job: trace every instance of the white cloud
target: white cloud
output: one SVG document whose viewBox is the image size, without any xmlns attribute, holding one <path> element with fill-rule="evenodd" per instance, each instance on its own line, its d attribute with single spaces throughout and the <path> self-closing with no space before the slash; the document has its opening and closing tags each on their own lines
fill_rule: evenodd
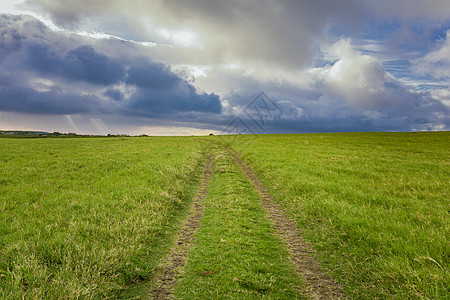
<svg viewBox="0 0 450 300">
<path fill-rule="evenodd" d="M 437 100 L 441 102 L 449 108 L 450 108 L 450 88 L 445 88 L 447 89 L 440 89 L 432 90 L 430 93 L 433 99 Z"/>
<path fill-rule="evenodd" d="M 36 77 L 30 79 L 28 84 L 31 87 L 35 90 L 39 92 L 47 92 L 52 90 L 52 89 L 55 85 L 55 81 L 46 78 Z"/>
<path fill-rule="evenodd" d="M 282 110 L 282 113 L 280 117 L 283 119 L 292 120 L 298 120 L 304 118 L 305 113 L 304 109 L 295 105 L 289 101 L 285 100 L 284 100 L 277 102 L 277 106 Z"/>
<path fill-rule="evenodd" d="M 202 46 L 199 35 L 196 31 L 187 29 L 172 29 L 161 27 L 154 30 L 166 40 L 173 43 L 178 46 L 182 47 L 191 48 L 201 48 Z"/>
<path fill-rule="evenodd" d="M 436 79 L 450 79 L 450 30 L 447 30 L 446 35 L 446 39 L 440 42 L 440 46 L 437 50 L 432 51 L 423 57 L 413 61 L 413 69 L 417 74 L 422 75 L 429 75 Z"/>
<path fill-rule="evenodd" d="M 329 53 L 339 59 L 332 65 L 316 71 L 329 89 L 331 93 L 343 99 L 353 106 L 363 108 L 377 108 L 383 105 L 386 100 L 382 95 L 385 90 L 385 83 L 388 77 L 386 72 L 380 61 L 371 56 L 363 54 L 355 50 L 352 45 L 350 39 L 341 39 L 329 48 Z"/>
<path fill-rule="evenodd" d="M 0 12 L 7 13 L 15 14 L 20 12 L 20 8 L 18 6 L 25 0 L 1 0 L 0 3 Z"/>
</svg>

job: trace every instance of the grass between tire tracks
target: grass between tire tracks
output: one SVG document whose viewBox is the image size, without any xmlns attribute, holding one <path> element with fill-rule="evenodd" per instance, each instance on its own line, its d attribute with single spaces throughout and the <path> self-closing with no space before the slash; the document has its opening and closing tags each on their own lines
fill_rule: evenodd
<svg viewBox="0 0 450 300">
<path fill-rule="evenodd" d="M 306 284 L 296 273 L 294 264 L 289 260 L 289 254 L 281 240 L 275 233 L 271 223 L 267 218 L 267 213 L 262 207 L 259 196 L 247 178 L 226 151 L 216 148 L 215 152 L 214 169 L 208 197 L 204 199 L 205 210 L 202 225 L 196 235 L 195 243 L 189 254 L 185 272 L 183 276 L 176 285 L 175 295 L 184 299 L 299 299 L 306 298 L 303 292 Z"/>
</svg>

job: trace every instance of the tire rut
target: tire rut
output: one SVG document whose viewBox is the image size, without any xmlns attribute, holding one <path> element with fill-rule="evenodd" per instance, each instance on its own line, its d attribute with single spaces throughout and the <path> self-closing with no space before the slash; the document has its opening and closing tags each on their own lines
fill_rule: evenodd
<svg viewBox="0 0 450 300">
<path fill-rule="evenodd" d="M 189 248 L 190 248 L 194 241 L 194 237 L 195 233 L 201 225 L 201 221 L 204 211 L 203 201 L 208 195 L 210 180 L 212 176 L 212 158 L 209 152 L 206 157 L 207 161 L 205 165 L 199 189 L 191 208 L 176 240 L 175 246 L 171 250 L 169 255 L 165 260 L 162 272 L 155 280 L 156 283 L 154 288 L 150 292 L 151 299 L 174 299 L 174 286 L 177 280 L 183 273 L 184 266 L 185 266 Z"/>
<path fill-rule="evenodd" d="M 315 252 L 310 247 L 303 239 L 297 228 L 296 222 L 289 219 L 283 209 L 274 201 L 273 197 L 269 194 L 267 189 L 258 178 L 254 172 L 241 160 L 239 156 L 230 149 L 226 148 L 228 152 L 234 159 L 260 195 L 263 206 L 268 213 L 270 219 L 273 223 L 277 233 L 282 239 L 288 247 L 290 253 L 297 268 L 297 272 L 305 278 L 307 283 L 307 291 L 313 299 L 343 299 L 347 298 L 343 293 L 340 285 L 329 276 L 327 276 L 314 256 Z"/>
</svg>

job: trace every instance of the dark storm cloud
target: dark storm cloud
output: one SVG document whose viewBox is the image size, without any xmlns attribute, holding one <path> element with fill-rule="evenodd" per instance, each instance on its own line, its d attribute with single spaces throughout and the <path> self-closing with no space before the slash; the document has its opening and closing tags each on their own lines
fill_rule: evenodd
<svg viewBox="0 0 450 300">
<path fill-rule="evenodd" d="M 219 97 L 213 94 L 198 94 L 196 90 L 191 86 L 184 83 L 182 87 L 178 86 L 173 93 L 167 93 L 163 90 L 149 89 L 141 89 L 137 95 L 132 99 L 129 107 L 134 110 L 135 113 L 144 115 L 148 113 L 155 114 L 175 112 L 187 112 L 191 111 L 196 112 L 209 112 L 218 114 L 223 110 L 219 100 Z"/>
<path fill-rule="evenodd" d="M 19 34 L 15 28 L 11 28 L 7 26 L 4 26 L 0 27 L 0 61 L 2 60 L 8 55 L 12 52 L 15 51 L 20 48 L 21 44 L 21 38 Z M 0 16 L 2 22 L 2 24 L 4 20 L 4 16 Z"/>
<path fill-rule="evenodd" d="M 0 89 L 0 111 L 20 112 L 34 114 L 77 114 L 97 112 L 100 105 L 99 99 L 92 95 L 84 95 L 62 92 L 59 90 L 53 90 L 40 92 L 28 87 L 20 86 L 3 87 L 3 85 Z"/>
<path fill-rule="evenodd" d="M 41 38 L 27 38 L 20 41 L 20 50 L 16 51 L 11 59 L 16 59 L 15 63 L 19 64 L 19 68 L 27 69 L 40 75 L 57 76 L 71 80 L 76 80 L 85 81 L 94 84 L 106 85 L 115 83 L 123 79 L 125 75 L 125 68 L 120 62 L 98 52 L 91 45 L 83 45 L 69 51 L 64 55 L 60 55 L 53 44 Z"/>
<path fill-rule="evenodd" d="M 135 57 L 132 51 L 135 46 L 129 43 L 128 56 L 115 55 L 114 48 L 98 50 L 95 43 L 88 38 L 49 30 L 39 21 L 31 17 L 2 15 L 0 19 L 0 70 L 3 76 L 0 77 L 0 110 L 17 112 L 57 114 L 82 113 L 97 113 L 106 112 L 118 114 L 131 114 L 142 115 L 159 113 L 167 114 L 191 111 L 198 112 L 221 113 L 221 105 L 219 97 L 213 94 L 200 93 L 190 84 L 173 72 L 169 66 L 151 61 L 144 57 Z M 117 44 L 126 48 L 127 42 L 116 40 Z"/>
<path fill-rule="evenodd" d="M 107 97 L 114 100 L 119 101 L 123 100 L 124 96 L 122 92 L 120 90 L 112 88 L 110 88 L 103 94 Z"/>
<path fill-rule="evenodd" d="M 169 67 L 163 64 L 159 63 L 152 63 L 143 59 L 135 61 L 133 65 L 128 72 L 128 75 L 126 81 L 128 84 L 132 84 L 140 87 L 150 89 L 161 90 L 170 89 L 175 87 L 184 81 L 175 74 L 171 72 Z"/>
<path fill-rule="evenodd" d="M 107 85 L 119 82 L 124 79 L 125 74 L 125 67 L 120 61 L 113 59 L 103 54 L 98 53 L 92 46 L 87 45 L 83 45 L 71 50 L 70 50 L 64 58 L 61 73 L 67 70 L 67 74 L 70 79 L 74 79 L 83 80 L 91 83 Z"/>
</svg>

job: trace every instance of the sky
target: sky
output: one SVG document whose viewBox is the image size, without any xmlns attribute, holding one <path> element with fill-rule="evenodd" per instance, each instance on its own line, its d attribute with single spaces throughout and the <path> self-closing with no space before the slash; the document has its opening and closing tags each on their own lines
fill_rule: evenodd
<svg viewBox="0 0 450 300">
<path fill-rule="evenodd" d="M 73 132 L 80 134 L 183 135 L 246 133 L 282 133 L 380 131 L 417 131 L 450 130 L 450 0 L 315 0 L 151 0 L 0 0 L 0 130 L 27 130 Z"/>
</svg>

